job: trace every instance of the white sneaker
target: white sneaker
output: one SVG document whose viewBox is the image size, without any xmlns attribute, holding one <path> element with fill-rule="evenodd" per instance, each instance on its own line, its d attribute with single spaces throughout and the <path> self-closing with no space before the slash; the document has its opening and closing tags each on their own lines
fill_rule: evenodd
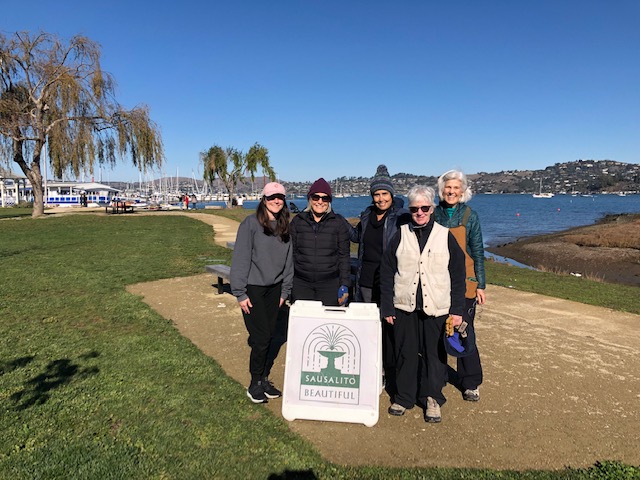
<svg viewBox="0 0 640 480">
<path fill-rule="evenodd" d="M 441 413 L 440 406 L 435 399 L 431 397 L 427 397 L 427 405 L 425 413 L 425 422 L 430 423 L 437 423 L 441 422 Z"/>
<path fill-rule="evenodd" d="M 388 414 L 396 416 L 401 416 L 405 414 L 406 408 L 399 404 L 395 403 L 393 403 L 388 409 Z"/>
</svg>

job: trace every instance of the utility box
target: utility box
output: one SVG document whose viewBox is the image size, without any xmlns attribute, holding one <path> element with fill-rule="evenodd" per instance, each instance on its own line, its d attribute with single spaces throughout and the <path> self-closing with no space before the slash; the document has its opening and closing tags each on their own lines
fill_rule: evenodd
<svg viewBox="0 0 640 480">
<path fill-rule="evenodd" d="M 325 307 L 319 301 L 297 301 L 290 307 L 282 411 L 283 417 L 289 421 L 300 419 L 361 423 L 371 427 L 377 423 L 379 416 L 379 399 L 382 388 L 382 346 L 379 310 L 377 305 L 368 303 L 353 303 L 348 307 Z"/>
</svg>

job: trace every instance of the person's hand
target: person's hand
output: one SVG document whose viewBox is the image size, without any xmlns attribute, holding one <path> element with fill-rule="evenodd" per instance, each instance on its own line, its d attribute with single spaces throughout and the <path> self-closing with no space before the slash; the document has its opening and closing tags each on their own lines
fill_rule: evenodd
<svg viewBox="0 0 640 480">
<path fill-rule="evenodd" d="M 286 299 L 284 298 L 280 298 L 279 307 L 283 307 L 281 306 L 285 303 Z"/>
<path fill-rule="evenodd" d="M 458 315 L 451 315 L 452 321 L 452 325 L 455 327 L 461 325 L 462 321 L 462 316 Z"/>
<path fill-rule="evenodd" d="M 345 285 L 341 285 L 338 291 L 338 306 L 342 306 L 346 305 L 349 299 L 349 296 L 348 289 Z"/>
<path fill-rule="evenodd" d="M 250 310 L 253 306 L 249 298 L 246 299 L 238 302 L 243 313 L 249 314 Z"/>
<path fill-rule="evenodd" d="M 386 320 L 388 324 L 394 325 L 394 321 L 396 317 L 394 316 L 387 316 L 386 318 L 385 316 L 385 322 Z"/>
<path fill-rule="evenodd" d="M 478 305 L 482 305 L 485 304 L 486 300 L 485 290 L 483 289 L 477 289 L 477 293 L 476 297 L 477 303 Z"/>
</svg>

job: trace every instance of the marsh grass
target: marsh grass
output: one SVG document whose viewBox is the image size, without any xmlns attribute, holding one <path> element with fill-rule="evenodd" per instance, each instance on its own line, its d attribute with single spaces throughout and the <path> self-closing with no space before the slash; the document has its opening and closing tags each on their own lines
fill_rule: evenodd
<svg viewBox="0 0 640 480">
<path fill-rule="evenodd" d="M 579 233 L 569 233 L 562 235 L 563 241 L 580 246 L 591 247 L 623 248 L 640 249 L 640 215 L 628 214 L 630 215 L 612 215 L 605 218 L 602 223 L 593 226 L 580 228 Z"/>
<path fill-rule="evenodd" d="M 619 478 L 620 474 L 638 475 L 638 469 L 609 461 L 585 470 L 564 470 L 557 472 L 498 472 L 489 470 L 356 468 L 336 466 L 324 461 L 308 442 L 292 433 L 281 418 L 247 402 L 243 386 L 226 376 L 220 366 L 178 333 L 170 321 L 161 317 L 124 287 L 137 282 L 201 273 L 211 258 L 228 264 L 231 252 L 214 244 L 210 226 L 183 216 L 108 216 L 76 215 L 0 222 L 0 258 L 3 280 L 0 285 L 0 479 L 120 479 L 143 478 L 183 479 L 206 478 L 404 478 L 408 479 L 501 478 L 553 479 L 566 478 Z"/>
</svg>

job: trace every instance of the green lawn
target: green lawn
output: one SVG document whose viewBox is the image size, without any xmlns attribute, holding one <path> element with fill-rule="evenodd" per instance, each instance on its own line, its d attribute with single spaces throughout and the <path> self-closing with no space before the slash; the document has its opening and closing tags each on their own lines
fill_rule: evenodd
<svg viewBox="0 0 640 480">
<path fill-rule="evenodd" d="M 215 361 L 205 355 L 137 297 L 125 292 L 126 285 L 143 281 L 201 273 L 205 264 L 213 262 L 229 263 L 231 251 L 215 246 L 210 226 L 183 216 L 110 216 L 74 215 L 36 219 L 26 218 L 0 221 L 0 404 L 0 479 L 86 479 L 315 478 L 437 478 L 528 478 L 535 479 L 584 478 L 638 478 L 640 470 L 616 463 L 603 463 L 586 470 L 565 470 L 558 472 L 508 472 L 431 469 L 344 468 L 325 462 L 309 443 L 289 431 L 286 422 L 263 407 L 247 402 L 243 386 L 226 376 Z"/>
<path fill-rule="evenodd" d="M 0 208 L 0 219 L 5 218 L 11 218 L 28 217 L 32 216 L 33 208 L 29 207 L 6 207 L 4 208 Z"/>
<path fill-rule="evenodd" d="M 516 267 L 501 263 L 489 261 L 485 263 L 488 282 L 492 284 L 550 296 L 617 310 L 640 314 L 640 288 L 631 286 L 607 283 L 566 275 L 538 271 Z"/>
</svg>

